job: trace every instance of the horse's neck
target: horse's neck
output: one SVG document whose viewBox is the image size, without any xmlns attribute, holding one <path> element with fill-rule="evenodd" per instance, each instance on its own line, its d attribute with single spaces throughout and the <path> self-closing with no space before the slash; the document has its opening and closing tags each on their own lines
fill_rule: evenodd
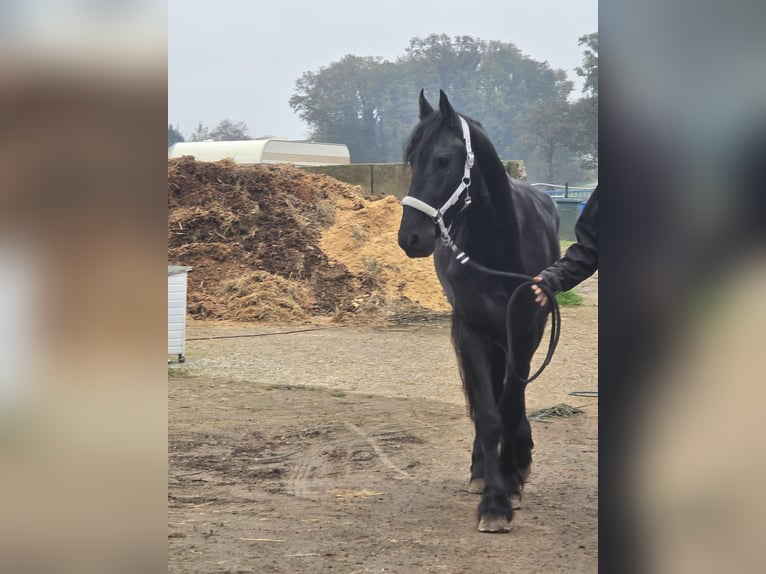
<svg viewBox="0 0 766 574">
<path fill-rule="evenodd" d="M 482 165 L 477 183 L 485 188 L 482 194 L 487 200 L 478 201 L 467 210 L 469 229 L 467 240 L 471 244 L 465 247 L 470 256 L 473 247 L 477 257 L 479 250 L 488 256 L 487 264 L 501 265 L 507 269 L 521 269 L 520 231 L 513 199 L 510 180 L 498 159 L 499 167 Z"/>
</svg>

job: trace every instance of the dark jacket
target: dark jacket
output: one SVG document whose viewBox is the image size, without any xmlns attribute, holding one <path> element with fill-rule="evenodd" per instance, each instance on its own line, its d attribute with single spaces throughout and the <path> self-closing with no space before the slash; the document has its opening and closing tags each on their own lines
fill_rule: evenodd
<svg viewBox="0 0 766 574">
<path fill-rule="evenodd" d="M 591 276 L 598 268 L 598 185 L 588 200 L 575 226 L 576 242 L 569 247 L 561 259 L 540 273 L 544 283 L 552 292 L 556 293 L 569 290 Z"/>
</svg>

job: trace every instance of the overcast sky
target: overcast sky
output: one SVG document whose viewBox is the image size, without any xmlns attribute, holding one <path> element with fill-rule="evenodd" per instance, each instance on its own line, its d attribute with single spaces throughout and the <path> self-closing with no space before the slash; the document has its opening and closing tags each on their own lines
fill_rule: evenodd
<svg viewBox="0 0 766 574">
<path fill-rule="evenodd" d="M 577 43 L 579 36 L 597 31 L 597 0 L 432 0 L 379 0 L 375 2 L 356 0 L 168 0 L 168 120 L 188 136 L 200 122 L 212 128 L 225 118 L 247 123 L 252 137 L 272 135 L 298 139 L 306 138 L 308 129 L 287 104 L 300 75 L 340 60 L 345 55 L 376 56 L 392 61 L 404 53 L 411 38 L 443 33 L 513 43 L 526 55 L 566 71 L 579 92 L 580 82 L 573 69 L 582 63 L 582 49 Z"/>
</svg>

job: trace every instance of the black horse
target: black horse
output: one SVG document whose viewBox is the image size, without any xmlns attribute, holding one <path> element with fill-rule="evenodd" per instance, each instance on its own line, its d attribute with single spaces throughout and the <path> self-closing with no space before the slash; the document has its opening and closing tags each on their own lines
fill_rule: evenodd
<svg viewBox="0 0 766 574">
<path fill-rule="evenodd" d="M 512 516 L 511 495 L 518 495 L 530 472 L 533 443 L 525 408 L 525 388 L 532 356 L 542 339 L 547 315 L 534 303 L 532 291 L 528 286 L 515 296 L 508 326 L 506 322 L 506 307 L 514 290 L 523 283 L 523 279 L 500 277 L 463 264 L 469 259 L 487 268 L 533 276 L 559 258 L 558 212 L 551 198 L 524 182 L 509 178 L 481 123 L 455 112 L 444 91 L 440 91 L 439 110 L 434 110 L 420 91 L 418 123 L 405 146 L 405 160 L 413 171 L 410 187 L 404 206 L 398 237 L 399 244 L 409 257 L 427 257 L 433 253 L 437 274 L 452 308 L 452 336 L 469 408 L 476 430 L 470 470 L 469 491 L 483 494 L 478 509 L 479 531 L 508 532 Z"/>
</svg>

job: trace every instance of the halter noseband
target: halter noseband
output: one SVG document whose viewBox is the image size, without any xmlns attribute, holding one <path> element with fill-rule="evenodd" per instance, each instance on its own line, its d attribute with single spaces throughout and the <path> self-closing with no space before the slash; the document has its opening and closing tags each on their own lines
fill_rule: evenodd
<svg viewBox="0 0 766 574">
<path fill-rule="evenodd" d="M 471 185 L 470 172 L 475 160 L 471 144 L 469 127 L 466 121 L 462 116 L 458 116 L 460 120 L 466 151 L 466 157 L 463 176 L 459 185 L 446 202 L 438 210 L 420 199 L 409 196 L 403 198 L 402 205 L 411 207 L 424 213 L 433 219 L 439 228 L 442 242 L 454 251 L 458 260 L 462 265 L 470 259 L 464 252 L 457 253 L 458 249 L 449 235 L 449 229 L 444 222 L 444 216 L 449 209 L 458 202 L 461 196 Z M 470 195 L 466 194 L 465 200 L 465 208 L 471 203 Z"/>
</svg>

